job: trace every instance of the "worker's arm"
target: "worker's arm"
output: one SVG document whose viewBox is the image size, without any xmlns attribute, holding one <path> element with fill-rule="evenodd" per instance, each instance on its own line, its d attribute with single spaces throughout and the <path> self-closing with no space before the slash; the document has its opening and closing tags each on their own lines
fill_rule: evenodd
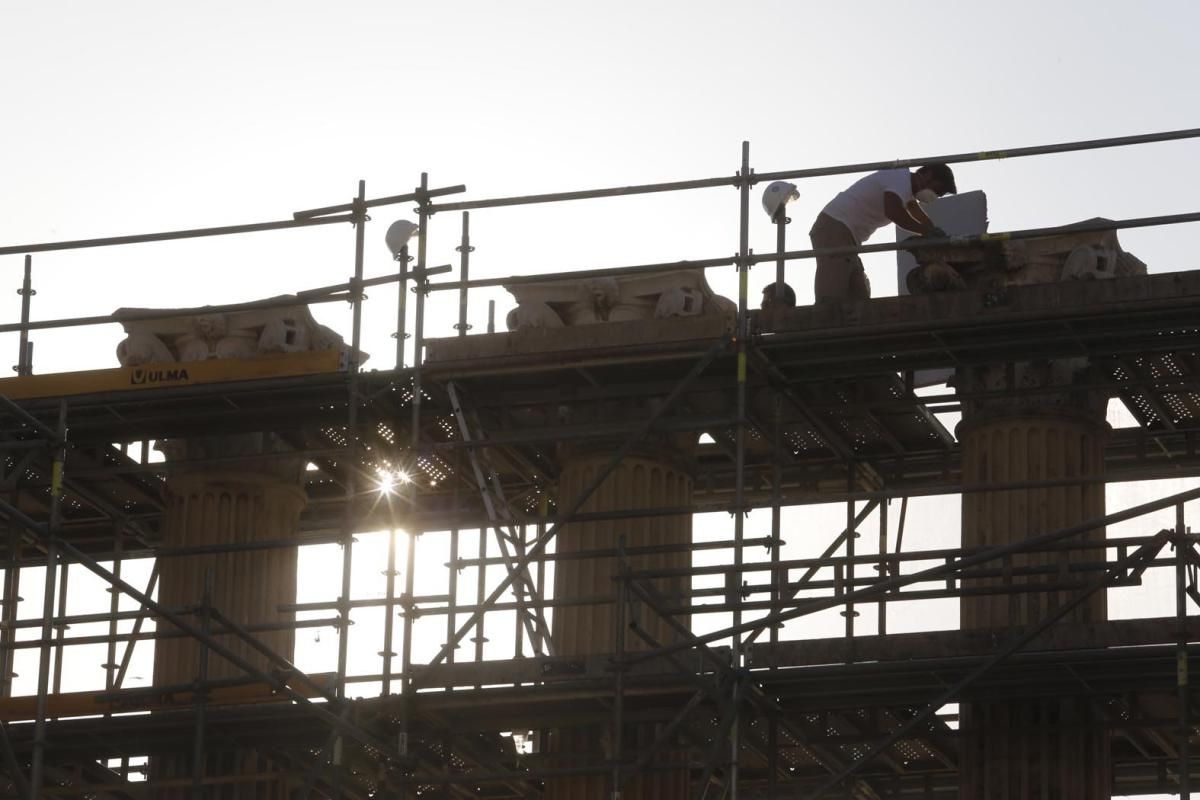
<svg viewBox="0 0 1200 800">
<path fill-rule="evenodd" d="M 913 218 L 920 223 L 929 227 L 933 227 L 934 223 L 922 209 L 915 200 L 910 202 L 906 205 L 906 209 Z"/>
<path fill-rule="evenodd" d="M 891 192 L 884 192 L 884 211 L 887 218 L 903 229 L 920 234 L 926 234 L 936 228 L 925 214 L 918 209 L 918 213 L 923 220 L 917 218 L 901 200 L 899 196 Z"/>
</svg>

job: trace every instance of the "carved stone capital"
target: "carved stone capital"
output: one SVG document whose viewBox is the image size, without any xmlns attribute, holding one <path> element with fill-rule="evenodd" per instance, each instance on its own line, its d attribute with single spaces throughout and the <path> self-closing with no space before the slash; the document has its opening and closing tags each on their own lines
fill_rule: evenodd
<svg viewBox="0 0 1200 800">
<path fill-rule="evenodd" d="M 987 365 L 974 365 L 958 369 L 954 378 L 955 389 L 962 397 L 963 424 L 977 420 L 1001 417 L 1039 416 L 1049 415 L 1074 417 L 1103 423 L 1106 415 L 1108 394 L 1079 384 L 1087 382 L 1093 370 L 1087 358 L 1065 358 Z"/>
<path fill-rule="evenodd" d="M 184 362 L 225 358 L 254 358 L 262 355 L 335 349 L 348 352 L 349 348 L 339 334 L 314 320 L 307 306 L 297 299 L 296 304 L 222 312 L 205 312 L 201 309 L 166 309 L 122 308 L 114 312 L 128 335 L 117 347 L 117 358 L 123 366 L 135 366 L 147 363 Z M 369 357 L 360 351 L 356 360 L 360 365 Z M 274 300 L 295 299 L 290 294 L 269 299 Z"/>
<path fill-rule="evenodd" d="M 711 291 L 701 270 L 680 269 L 630 276 L 551 280 L 505 286 L 517 302 L 517 307 L 506 317 L 509 330 L 586 325 L 648 319 L 665 319 L 702 315 L 730 316 L 736 314 L 736 305 Z"/>
</svg>

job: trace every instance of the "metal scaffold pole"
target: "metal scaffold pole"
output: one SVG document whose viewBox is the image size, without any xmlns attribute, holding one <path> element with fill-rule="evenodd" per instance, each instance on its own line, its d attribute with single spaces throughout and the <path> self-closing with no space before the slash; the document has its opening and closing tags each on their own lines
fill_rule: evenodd
<svg viewBox="0 0 1200 800">
<path fill-rule="evenodd" d="M 888 517 L 889 503 L 885 501 L 879 504 L 879 523 L 878 542 L 879 562 L 876 568 L 880 579 L 887 577 L 888 535 L 889 528 Z M 887 603 L 880 599 L 877 608 L 877 635 L 883 635 L 887 634 Z"/>
<path fill-rule="evenodd" d="M 27 254 L 24 259 L 24 273 L 22 287 L 18 292 L 21 296 L 21 306 L 20 319 L 21 325 L 18 348 L 18 361 L 14 369 L 18 376 L 26 376 L 32 374 L 32 345 L 29 339 L 30 306 L 32 296 L 36 294 L 31 282 L 32 256 Z"/>
<path fill-rule="evenodd" d="M 848 593 L 855 584 L 855 566 L 856 541 L 859 536 L 856 524 L 855 503 L 852 499 L 846 502 L 846 529 L 848 533 L 845 539 L 845 546 L 846 558 L 843 579 L 847 588 L 847 595 L 845 607 L 841 613 L 845 619 L 845 637 L 852 642 L 855 635 L 855 620 L 859 613 L 856 609 L 853 597 Z M 847 491 L 853 491 L 856 479 L 856 474 L 854 462 L 847 462 Z"/>
<path fill-rule="evenodd" d="M 462 214 L 462 227 L 460 244 L 455 248 L 460 254 L 460 277 L 461 285 L 458 304 L 458 321 L 455 326 L 459 336 L 465 336 L 472 326 L 468 322 L 468 291 L 465 284 L 469 279 L 470 253 L 475 249 L 470 242 L 470 213 L 465 210 Z"/>
<path fill-rule="evenodd" d="M 1015 543 L 991 546 L 957 558 L 948 558 L 945 564 L 886 579 L 838 596 L 812 599 L 804 603 L 734 626 L 695 636 L 692 641 L 669 644 L 654 650 L 631 657 L 631 666 L 692 648 L 699 644 L 707 644 L 731 637 L 735 633 L 766 629 L 772 624 L 800 618 L 825 609 L 843 606 L 849 599 L 856 602 L 875 599 L 913 583 L 956 575 L 970 567 L 1001 559 L 1008 555 L 1058 543 L 1092 530 L 1128 520 L 1158 510 L 1200 498 L 1200 487 L 1141 504 L 1088 521 L 1031 537 Z"/>
<path fill-rule="evenodd" d="M 1189 668 L 1188 641 L 1187 553 L 1194 553 L 1190 532 L 1185 524 L 1185 507 L 1183 502 L 1175 506 L 1175 518 L 1174 545 L 1176 614 L 1179 631 L 1179 643 L 1177 647 L 1177 683 L 1179 723 L 1178 752 L 1179 797 L 1183 800 L 1190 800 L 1191 794 L 1190 788 L 1191 780 L 1190 749 L 1192 732 L 1190 703 L 1191 697 Z"/>
<path fill-rule="evenodd" d="M 5 566 L 4 596 L 0 616 L 0 699 L 12 696 L 12 686 L 14 675 L 14 650 L 15 632 L 13 625 L 17 619 L 19 596 L 21 581 L 21 564 L 23 552 L 22 541 L 19 528 L 15 522 L 10 521 L 8 525 L 8 548 Z M 11 504 L 15 506 L 19 504 L 19 491 L 16 485 L 12 485 L 10 494 Z"/>
<path fill-rule="evenodd" d="M 737 351 L 736 386 L 735 469 L 734 566 L 734 581 L 730 601 L 734 604 L 733 621 L 735 629 L 741 625 L 742 574 L 740 568 L 744 559 L 745 482 L 747 349 L 750 330 L 748 307 L 748 275 L 750 268 L 749 228 L 750 190 L 752 183 L 749 142 L 745 140 L 742 144 L 739 192 L 739 217 Z M 737 800 L 740 744 L 739 682 L 733 681 L 731 688 L 732 696 L 731 719 L 729 723 L 729 767 L 726 777 L 729 800 Z M 735 670 L 740 670 L 743 664 L 741 633 L 735 633 L 731 639 L 731 661 Z"/>
<path fill-rule="evenodd" d="M 61 692 L 63 670 L 64 644 L 68 624 L 62 619 L 66 617 L 70 569 L 69 561 L 64 561 L 61 565 L 57 591 L 58 595 L 58 607 L 55 625 L 54 648 L 54 665 L 51 689 L 52 694 L 57 694 Z"/>
<path fill-rule="evenodd" d="M 760 182 L 1198 139 L 1200 128 L 1039 146 L 762 173 L 751 170 L 749 141 L 734 174 L 692 180 L 438 203 L 464 186 L 430 189 L 427 172 L 411 193 L 369 199 L 362 180 L 352 202 L 295 212 L 293 220 L 5 247 L 0 256 L 25 254 L 19 322 L 0 324 L 0 334 L 19 335 L 15 381 L 33 385 L 30 331 L 350 301 L 352 315 L 346 371 L 167 389 L 132 399 L 125 387 L 71 401 L 71 476 L 66 480 L 67 404 L 59 395 L 15 394 L 0 407 L 21 421 L 0 433 L 0 517 L 11 527 L 0 621 L 0 759 L 21 798 L 133 793 L 107 765 L 147 754 L 146 738 L 117 726 L 173 725 L 170 756 L 182 765 L 169 790 L 199 798 L 226 781 L 239 792 L 251 779 L 226 763 L 215 736 L 252 716 L 279 737 L 258 768 L 304 776 L 303 796 L 476 796 L 501 783 L 507 796 L 541 797 L 546 776 L 586 775 L 614 799 L 646 769 L 689 774 L 700 797 L 855 796 L 946 794 L 956 771 L 954 727 L 939 709 L 993 668 L 1015 675 L 1027 665 L 1112 664 L 1095 697 L 1137 686 L 1166 714 L 1080 722 L 1154 740 L 1112 758 L 1136 780 L 1190 798 L 1194 721 L 1190 675 L 1199 559 L 1183 513 L 1200 488 L 998 546 L 902 548 L 908 497 L 1061 489 L 1102 492 L 1106 481 L 1200 474 L 1194 408 L 1200 369 L 1186 272 L 1135 301 L 1097 291 L 1074 306 L 1020 305 L 992 329 L 992 306 L 973 314 L 882 303 L 830 323 L 799 308 L 779 323 L 750 309 L 749 273 L 755 264 L 774 265 L 773 301 L 785 300 L 786 262 L 814 258 L 817 250 L 787 250 L 784 204 L 773 215 L 775 253 L 751 249 L 750 192 Z M 350 281 L 259 302 L 32 322 L 32 254 L 340 224 L 355 227 L 354 271 Z M 470 210 L 717 188 L 738 190 L 738 247 L 733 256 L 500 277 L 471 263 Z M 1072 383 L 1071 391 L 1115 390 L 1138 419 L 1096 451 L 1112 470 L 1001 482 L 973 477 L 945 418 L 979 400 L 1046 397 L 1062 387 L 1018 385 L 916 393 L 912 371 L 1036 358 L 1110 359 L 1127 367 Z M 218 421 L 240 434 L 286 433 L 294 450 L 261 455 L 264 462 L 312 461 L 299 536 L 160 549 L 167 464 L 129 458 L 127 443 L 196 435 Z M 738 280 L 734 326 L 658 328 L 662 319 L 643 319 L 572 346 L 570 330 L 523 331 L 468 341 L 469 289 L 731 267 Z M 232 560 L 249 551 L 287 559 L 303 544 L 341 544 L 339 594 L 270 609 L 336 619 L 242 620 L 214 601 L 210 575 L 200 605 L 178 609 L 152 600 L 158 565 L 190 555 Z M 973 649 L 982 629 L 930 632 L 917 658 L 874 657 L 908 641 L 888 628 L 890 603 L 991 596 L 1048 610 L 985 651 Z M 660 507 L 610 504 L 604 512 L 581 512 L 625 460 L 659 437 L 701 443 L 686 464 L 687 498 L 656 494 Z M 1176 606 L 1144 629 L 1119 620 L 1049 628 L 1092 594 L 1174 570 Z M 993 256 L 1008 242 L 1200 222 L 1200 211 L 970 236 L 821 250 L 828 255 L 958 247 Z M 196 680 L 150 691 L 194 691 L 175 711 L 143 689 L 122 689 L 136 642 L 185 638 L 200 642 Z M 587 544 L 548 553 L 555 537 L 603 520 L 628 520 L 635 531 L 686 514 L 731 512 L 735 524 L 713 538 Z M 367 210 L 416 200 L 419 222 L 413 269 L 405 244 L 384 276 L 364 277 Z M 843 502 L 844 530 L 815 558 L 783 559 L 784 507 Z M 397 283 L 395 370 L 362 371 L 365 287 Z M 330 625 L 338 627 L 336 672 L 313 678 L 264 643 L 262 632 Z M 602 603 L 614 653 L 560 654 L 550 646 L 548 614 Z M 384 592 L 354 600 L 354 533 L 390 529 Z M 548 571 L 607 559 L 619 562 L 614 593 L 548 597 Z M 434 212 L 462 210 L 458 278 L 434 284 L 427 239 Z M 1097 528 L 1170 507 L 1176 510 L 1174 531 L 1078 542 Z M 351 616 L 384 613 L 382 675 L 360 674 L 355 655 L 378 649 L 350 636 Z M 600 455 L 578 492 L 548 513 L 565 450 Z M 781 634 L 785 624 L 825 610 L 845 616 L 840 636 L 797 644 Z M 396 453 L 414 485 L 401 496 L 402 514 L 367 495 L 376 469 L 396 469 Z M 95 697 L 71 696 L 73 658 L 91 645 L 107 650 Z M 20 574 L 45 562 L 41 618 L 19 618 Z M 500 733 L 508 726 L 568 732 L 529 757 Z M 106 606 L 74 612 L 89 579 L 73 563 L 111 582 Z M 16 656 L 37 664 L 35 697 L 11 698 Z M 419 596 L 416 568 L 437 567 L 445 545 L 444 583 Z M 748 511 L 770 507 L 770 536 L 747 539 Z M 68 763 L 63 754 L 109 732 L 116 744 Z M 643 608 L 657 613 L 671 632 L 660 641 L 637 623 Z M 457 312 L 438 319 L 430 291 L 457 291 Z M 141 558 L 157 560 L 144 593 L 126 583 Z M 228 688 L 264 694 L 252 713 L 223 699 Z M 234 456 L 170 462 L 170 470 L 238 465 Z M 245 673 L 236 679 L 208 679 L 211 653 Z M 889 498 L 902 496 L 894 553 L 889 551 Z M 855 542 L 878 511 L 878 553 Z M 85 700 L 102 704 L 94 720 L 61 711 Z M 380 697 L 347 703 L 350 685 L 376 687 Z M 117 716 L 124 702 L 147 705 L 145 720 Z M 900 689 L 884 680 L 903 669 L 923 675 Z M 446 637 L 429 664 L 425 627 Z M 877 636 L 855 621 L 875 604 Z M 1121 661 L 1135 648 L 1153 669 Z M 849 677 L 828 697 L 810 690 Z M 407 332 L 408 291 L 415 291 L 413 328 Z M 122 612 L 121 592 L 142 604 Z M 617 420 L 612 409 L 648 408 Z"/>
<path fill-rule="evenodd" d="M 771 613 L 779 611 L 782 596 L 781 585 L 786 582 L 786 571 L 780 569 L 782 512 L 782 473 L 783 445 L 782 398 L 777 396 L 773 399 L 772 430 L 772 478 L 770 554 L 770 587 Z M 773 713 L 768 716 L 767 762 L 767 783 L 766 794 L 767 800 L 776 800 L 778 789 L 779 757 L 778 748 L 779 720 L 777 714 Z M 780 625 L 772 625 L 769 632 L 769 641 L 772 646 L 778 645 Z M 782 287 L 777 285 L 775 297 L 779 298 Z M 746 641 L 752 641 L 752 635 Z"/>
<path fill-rule="evenodd" d="M 59 565 L 57 543 L 62 513 L 63 475 L 67 450 L 67 404 L 63 399 L 59 404 L 58 421 L 52 446 L 52 464 L 50 482 L 50 504 L 46 543 L 43 609 L 42 613 L 36 708 L 36 715 L 30 776 L 30 800 L 39 800 L 42 792 L 47 744 L 46 735 L 51 667 L 56 575 Z"/>
<path fill-rule="evenodd" d="M 1023 629 L 1017 628 L 1018 634 L 1001 649 L 925 705 L 922 710 L 860 755 L 856 754 L 854 761 L 824 781 L 812 792 L 804 795 L 805 800 L 819 800 L 844 779 L 854 774 L 873 757 L 879 754 L 927 721 L 945 705 L 956 700 L 961 692 L 1006 659 L 1026 646 L 1045 630 L 1064 617 L 1094 594 L 1116 584 L 1130 570 L 1145 569 L 1147 563 L 1168 543 L 1171 531 L 1164 531 L 1135 551 L 1117 560 L 1112 567 L 1090 582 L 1067 601 L 1037 622 Z"/>
<path fill-rule="evenodd" d="M 352 332 L 347 371 L 347 408 L 345 444 L 346 462 L 343 474 L 345 504 L 340 538 L 342 549 L 341 586 L 339 601 L 339 629 L 336 692 L 338 700 L 346 697 L 346 679 L 348 667 L 348 641 L 350 632 L 351 582 L 357 486 L 358 458 L 359 358 L 361 344 L 362 306 L 363 297 L 361 284 L 364 266 L 366 214 L 365 199 L 365 181 L 360 180 L 354 206 L 355 241 L 353 275 L 351 280 Z M 335 743 L 335 756 L 341 750 Z"/>
<path fill-rule="evenodd" d="M 1200 128 L 1044 145 L 927 156 L 916 158 L 866 162 L 826 167 L 758 173 L 753 183 L 875 171 L 883 169 L 919 166 L 931 162 L 956 163 L 1005 159 L 1200 138 Z M 491 208 L 701 189 L 739 185 L 738 176 L 718 176 L 718 177 L 627 186 L 443 203 L 434 205 L 434 211 L 446 211 Z"/>
<path fill-rule="evenodd" d="M 207 644 L 200 640 L 198 650 L 198 669 L 194 692 L 194 717 L 192 767 L 192 800 L 205 800 L 206 756 L 205 744 L 208 701 L 209 652 Z M 214 577 L 212 568 L 207 568 L 204 575 L 203 594 L 199 611 L 199 628 L 206 636 L 211 634 L 211 617 Z"/>
<path fill-rule="evenodd" d="M 427 194 L 428 174 L 423 172 L 418 193 L 418 209 L 419 221 L 415 283 L 416 301 L 414 329 L 412 408 L 411 421 L 412 427 L 411 434 L 412 452 L 414 459 L 420 458 L 421 437 L 420 432 L 422 405 L 422 376 L 425 304 L 429 284 L 427 270 L 427 240 L 430 214 Z"/>
<path fill-rule="evenodd" d="M 394 648 L 395 588 L 397 574 L 396 565 L 396 529 L 392 528 L 388 533 L 387 564 L 384 572 L 386 589 L 384 609 L 384 641 L 383 648 L 379 653 L 382 659 L 382 684 L 381 693 L 384 697 L 391 693 L 392 671 L 392 661 L 396 654 Z M 406 564 L 406 572 L 410 569 Z"/>
<path fill-rule="evenodd" d="M 352 221 L 351 216 L 328 216 L 317 218 L 288 220 L 183 230 L 112 237 L 19 245 L 0 247 L 0 256 L 27 253 L 59 251 L 198 238 L 311 227 Z"/>
<path fill-rule="evenodd" d="M 411 259 L 406 243 L 399 251 L 395 258 L 398 264 L 397 299 L 397 317 L 396 330 L 393 334 L 396 340 L 395 365 L 397 371 L 405 366 L 405 342 L 409 335 L 406 331 L 406 309 L 408 286 L 408 264 Z"/>
<path fill-rule="evenodd" d="M 614 696 L 611 728 L 612 752 L 610 800 L 620 800 L 623 783 L 624 746 L 623 737 L 625 697 L 625 671 L 624 662 L 628 609 L 628 562 L 623 553 L 618 556 L 618 569 L 616 577 L 616 594 L 614 620 Z M 622 535 L 618 540 L 618 550 L 623 552 L 625 540 Z"/>
<path fill-rule="evenodd" d="M 482 597 L 482 569 L 480 580 L 481 600 L 469 618 L 442 647 L 427 665 L 431 667 L 443 662 L 447 655 L 472 628 L 482 625 L 485 610 L 498 600 L 521 575 L 532 560 L 537 558 L 567 522 L 577 514 L 592 495 L 623 460 L 643 439 L 651 430 L 659 419 L 712 362 L 717 356 L 728 348 L 729 340 L 723 336 L 696 362 L 685 376 L 679 380 L 657 409 L 641 422 L 638 428 L 595 474 L 575 499 L 567 506 L 556 523 L 539 536 L 524 553 L 517 557 L 509 572 L 486 597 Z M 481 541 L 480 560 L 487 556 Z M 481 537 L 486 534 L 481 529 Z"/>
<path fill-rule="evenodd" d="M 105 691 L 112 691 L 115 687 L 115 681 L 118 665 L 116 658 L 117 635 L 119 622 L 118 617 L 120 609 L 120 592 L 114 587 L 108 587 L 109 601 L 108 638 L 106 660 L 104 665 L 105 671 Z M 116 578 L 120 579 L 122 572 L 122 561 L 123 537 L 121 527 L 114 523 L 113 528 L 113 547 L 112 572 Z"/>
</svg>

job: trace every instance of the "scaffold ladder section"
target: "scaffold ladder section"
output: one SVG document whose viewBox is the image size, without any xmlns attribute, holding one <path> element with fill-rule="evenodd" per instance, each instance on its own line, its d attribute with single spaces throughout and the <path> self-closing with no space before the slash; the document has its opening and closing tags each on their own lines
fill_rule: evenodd
<svg viewBox="0 0 1200 800">
<path fill-rule="evenodd" d="M 512 589 L 531 645 L 537 655 L 543 655 L 543 642 L 549 648 L 553 642 L 540 605 L 541 599 L 536 582 L 530 572 L 523 537 L 512 522 L 514 517 L 504 493 L 502 482 L 492 463 L 486 447 L 467 446 L 467 451 L 475 481 L 506 567 L 510 573 L 515 573 Z M 446 386 L 462 440 L 469 445 L 474 441 L 458 388 L 451 380 Z M 477 415 L 473 411 L 469 414 L 477 430 L 481 430 Z M 538 604 L 531 608 L 524 601 L 530 597 Z M 510 544 L 516 552 L 515 562 L 509 550 Z"/>
</svg>

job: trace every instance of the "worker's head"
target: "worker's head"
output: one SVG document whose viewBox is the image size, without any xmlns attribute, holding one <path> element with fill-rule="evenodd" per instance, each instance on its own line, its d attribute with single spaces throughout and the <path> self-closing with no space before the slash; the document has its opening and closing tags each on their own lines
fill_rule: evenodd
<svg viewBox="0 0 1200 800">
<path fill-rule="evenodd" d="M 773 283 L 763 287 L 761 308 L 765 310 L 773 308 L 794 308 L 796 304 L 796 298 L 794 290 L 787 283 Z"/>
<path fill-rule="evenodd" d="M 914 195 L 927 190 L 937 197 L 957 193 L 954 176 L 952 171 L 946 163 L 932 163 L 921 166 L 913 175 L 913 185 Z"/>
</svg>

